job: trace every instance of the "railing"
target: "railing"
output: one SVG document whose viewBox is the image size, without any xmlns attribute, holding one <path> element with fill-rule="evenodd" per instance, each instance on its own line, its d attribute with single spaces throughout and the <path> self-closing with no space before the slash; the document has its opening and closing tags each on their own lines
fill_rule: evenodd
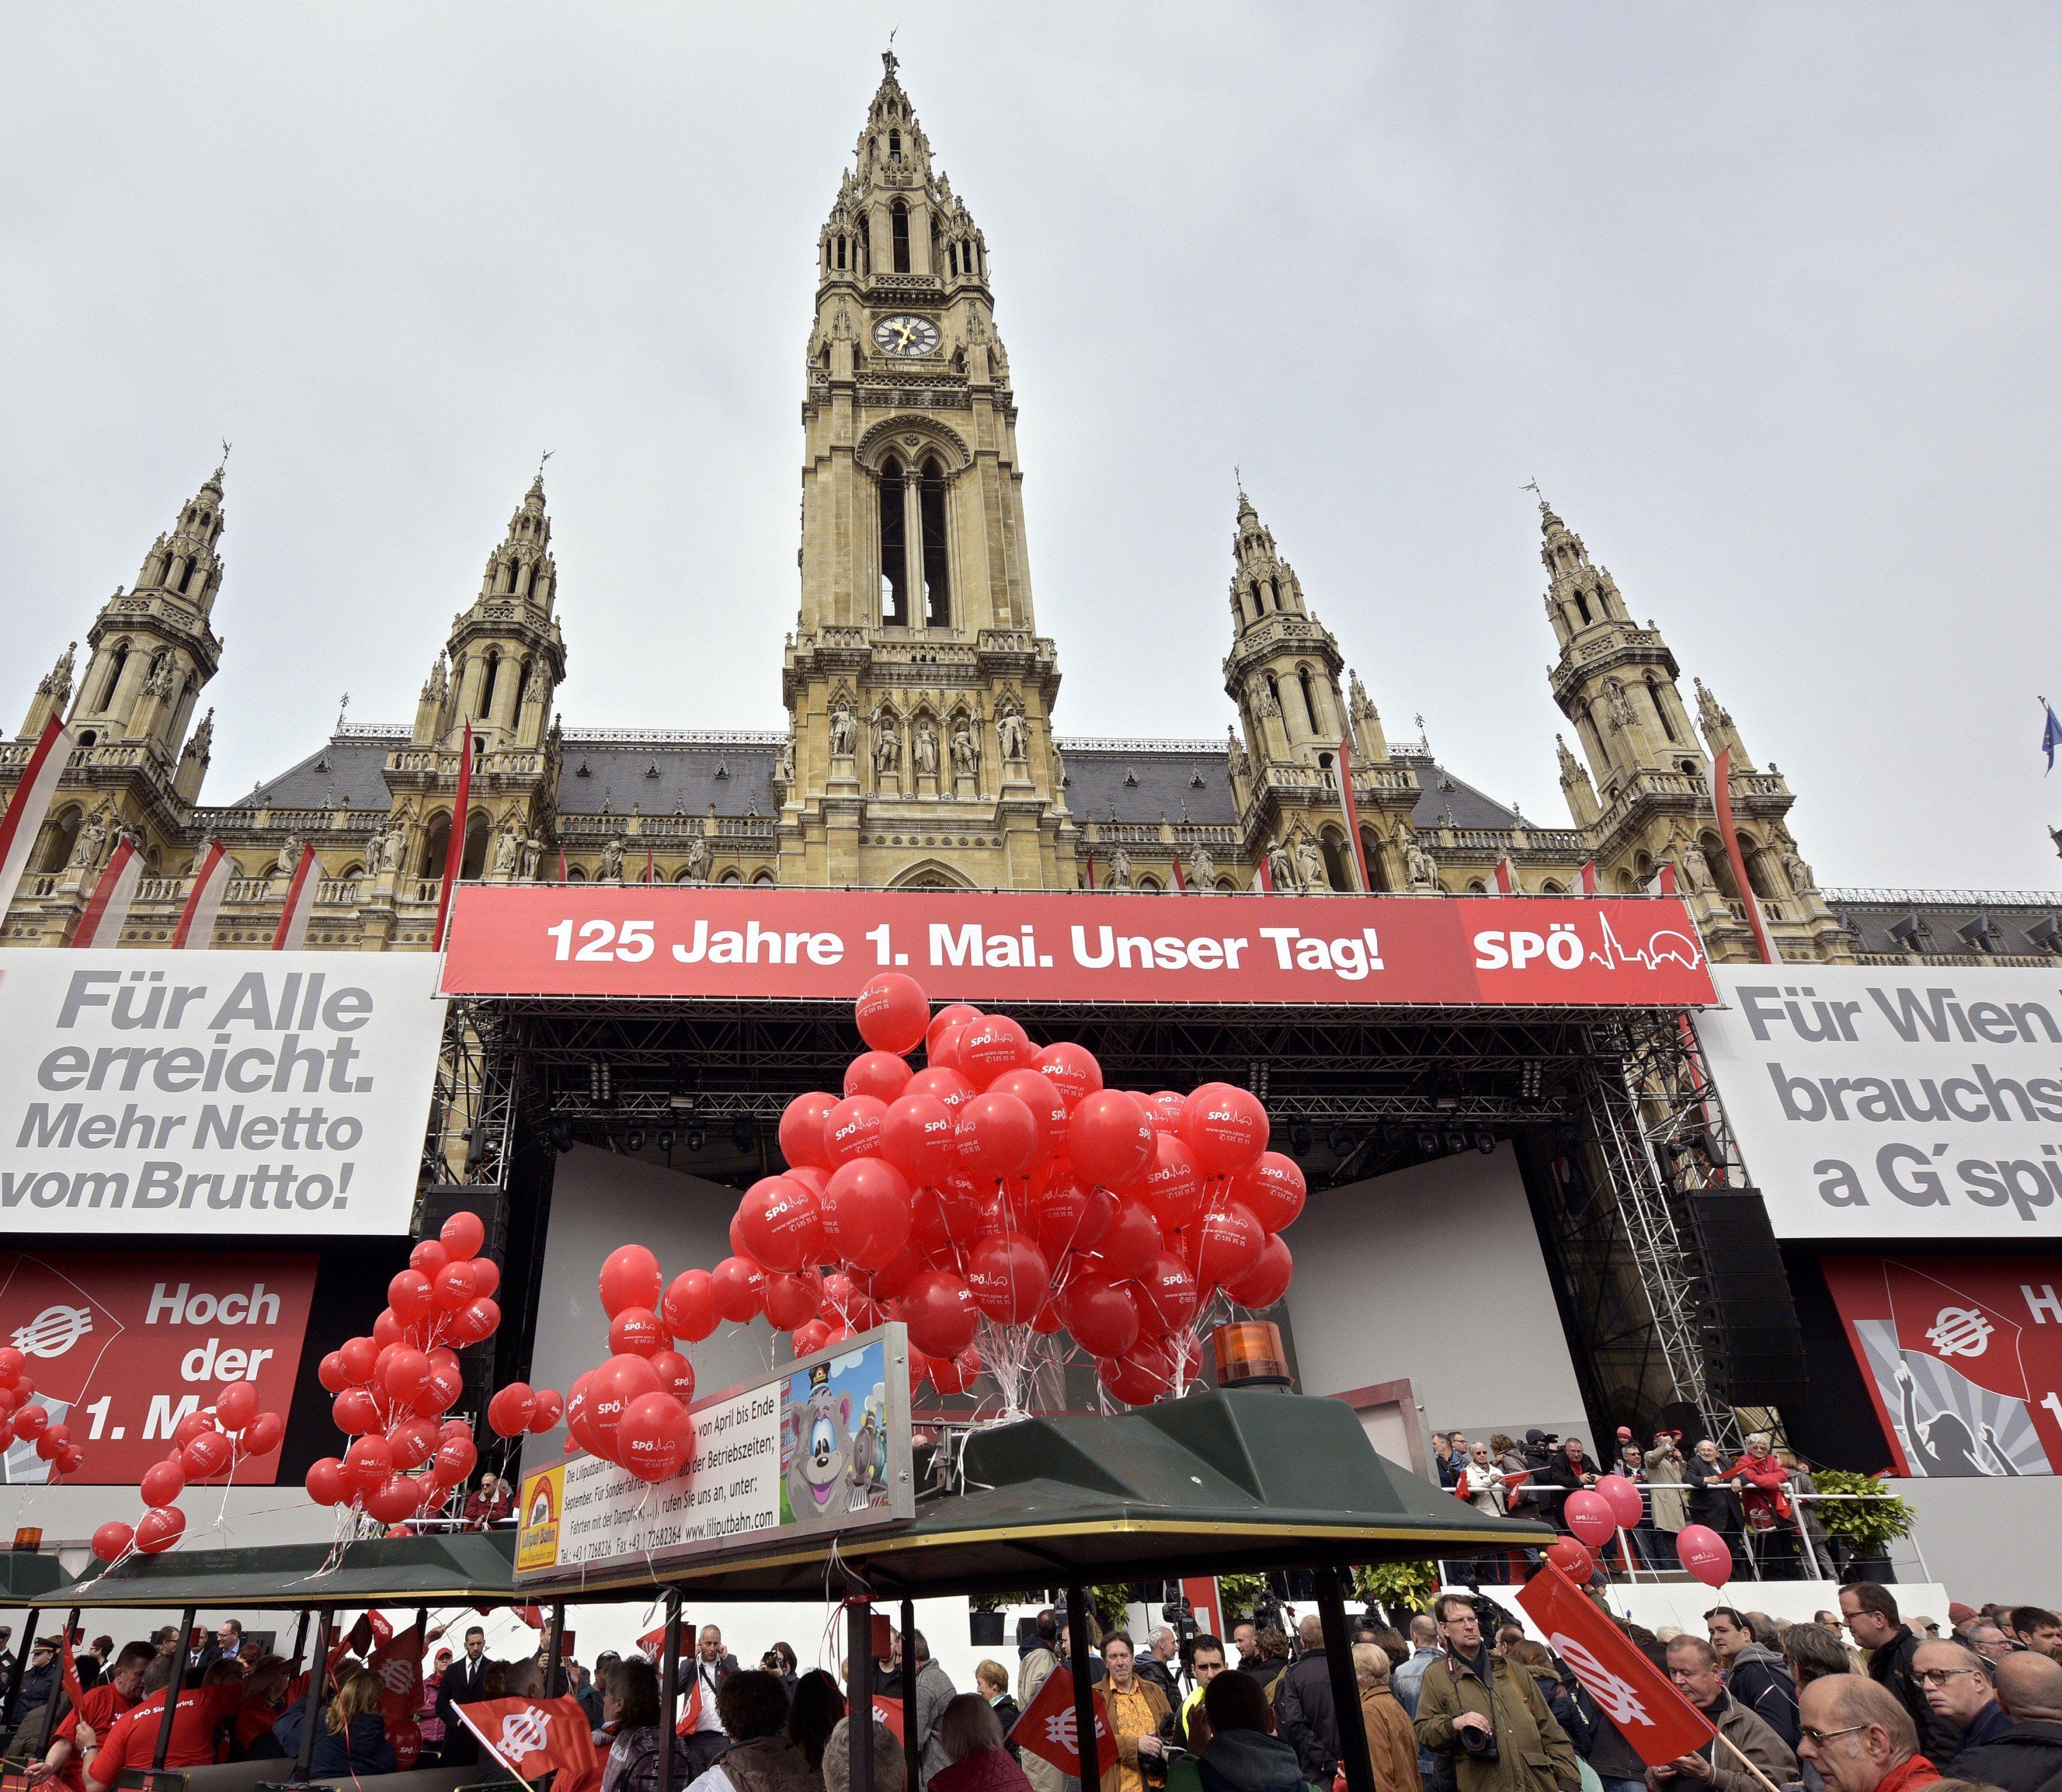
<svg viewBox="0 0 2062 1792">
<path fill-rule="evenodd" d="M 1825 888 L 1821 893 L 1829 904 L 1884 904 L 1911 907 L 1928 904 L 1977 908 L 2024 907 L 2062 909 L 2062 892 L 1923 889 L 1842 887 Z"/>
<path fill-rule="evenodd" d="M 562 738 L 568 744 L 663 744 L 694 746 L 780 746 L 788 739 L 784 732 L 737 730 L 588 728 L 564 730 Z"/>
<path fill-rule="evenodd" d="M 1107 752 L 1136 754 L 1157 753 L 1224 756 L 1227 749 L 1226 740 L 1163 738 L 1137 739 L 1056 736 L 1054 744 L 1063 754 Z"/>
</svg>

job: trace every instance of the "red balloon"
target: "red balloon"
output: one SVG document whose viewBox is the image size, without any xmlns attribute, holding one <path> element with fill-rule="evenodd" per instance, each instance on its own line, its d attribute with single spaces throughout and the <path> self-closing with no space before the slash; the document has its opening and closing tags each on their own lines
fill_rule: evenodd
<svg viewBox="0 0 2062 1792">
<path fill-rule="evenodd" d="M 390 1307 L 383 1310 L 375 1319 L 371 1339 L 377 1350 L 386 1350 L 405 1342 L 420 1342 L 419 1334 L 424 1325 L 434 1324 L 434 1318 L 405 1327 Z"/>
<path fill-rule="evenodd" d="M 1137 1277 L 1135 1300 L 1144 1331 L 1161 1337 L 1188 1325 L 1198 1309 L 1199 1296 L 1195 1281 L 1179 1257 L 1163 1253 Z"/>
<path fill-rule="evenodd" d="M 948 1271 L 933 1270 L 918 1276 L 901 1298 L 901 1314 L 912 1342 L 929 1357 L 949 1358 L 971 1343 L 977 1331 L 980 1309 L 965 1280 Z"/>
<path fill-rule="evenodd" d="M 661 1393 L 671 1395 L 684 1407 L 692 1402 L 696 1380 L 692 1366 L 684 1355 L 670 1349 L 658 1351 L 648 1359 L 659 1379 Z"/>
<path fill-rule="evenodd" d="M 952 1004 L 938 1012 L 930 1020 L 926 1029 L 925 1043 L 927 1055 L 934 1064 L 937 1060 L 937 1047 L 946 1033 L 983 1017 L 980 1010 L 966 1004 Z"/>
<path fill-rule="evenodd" d="M 56 1465 L 63 1475 L 75 1474 L 83 1467 L 85 1458 L 83 1449 L 76 1443 L 67 1445 Z"/>
<path fill-rule="evenodd" d="M 365 1504 L 367 1513 L 381 1523 L 392 1525 L 414 1516 L 417 1511 L 420 1496 L 416 1483 L 403 1474 L 391 1474 L 366 1495 Z"/>
<path fill-rule="evenodd" d="M 770 1177 L 756 1182 L 741 1199 L 733 1225 L 733 1243 L 770 1271 L 790 1274 L 819 1261 L 824 1246 L 824 1224 L 819 1198 L 804 1185 L 788 1177 Z"/>
<path fill-rule="evenodd" d="M 914 1229 L 913 1225 L 912 1243 L 906 1243 L 901 1254 L 886 1268 L 876 1271 L 856 1271 L 852 1277 L 853 1281 L 877 1301 L 891 1299 L 902 1293 L 927 1265 L 913 1245 Z"/>
<path fill-rule="evenodd" d="M 1097 1375 L 1103 1386 L 1118 1399 L 1130 1405 L 1144 1405 L 1157 1401 L 1172 1390 L 1173 1363 L 1164 1352 L 1153 1352 L 1142 1346 L 1125 1358 L 1101 1358 L 1097 1364 Z"/>
<path fill-rule="evenodd" d="M 823 1205 L 825 1237 L 844 1261 L 865 1270 L 885 1269 L 898 1257 L 908 1241 L 913 1221 L 910 1187 L 902 1173 L 884 1159 L 865 1157 L 843 1163 L 831 1177 Z"/>
<path fill-rule="evenodd" d="M 961 1106 L 977 1092 L 970 1081 L 959 1071 L 936 1064 L 915 1073 L 904 1089 L 904 1096 L 918 1095 L 929 1096 L 941 1103 L 955 1115 Z"/>
<path fill-rule="evenodd" d="M 612 1357 L 595 1371 L 589 1389 L 589 1429 L 604 1444 L 611 1459 L 616 1459 L 616 1430 L 623 1415 L 632 1402 L 644 1395 L 660 1392 L 659 1376 L 647 1358 L 620 1353 Z"/>
<path fill-rule="evenodd" d="M 315 1461 L 307 1470 L 303 1483 L 311 1497 L 319 1505 L 334 1505 L 348 1503 L 354 1491 L 344 1476 L 341 1462 L 335 1457 L 326 1457 Z"/>
<path fill-rule="evenodd" d="M 826 1117 L 824 1128 L 824 1147 L 826 1161 L 833 1170 L 847 1163 L 878 1154 L 882 1126 L 886 1113 L 886 1104 L 875 1096 L 858 1094 L 836 1103 Z"/>
<path fill-rule="evenodd" d="M 931 1379 L 940 1393 L 948 1395 L 962 1393 L 970 1389 L 984 1369 L 984 1364 L 977 1349 L 970 1345 L 949 1360 L 932 1359 L 929 1365 Z"/>
<path fill-rule="evenodd" d="M 220 1473 L 230 1462 L 232 1451 L 229 1439 L 219 1432 L 209 1431 L 195 1437 L 180 1450 L 180 1460 L 188 1480 L 205 1479 Z"/>
<path fill-rule="evenodd" d="M 1077 1278 L 1066 1289 L 1059 1304 L 1068 1329 L 1083 1349 L 1096 1357 L 1118 1357 L 1132 1349 L 1141 1331 L 1138 1310 L 1131 1296 L 1121 1289 L 1091 1275 Z"/>
<path fill-rule="evenodd" d="M 430 1374 L 413 1401 L 413 1411 L 419 1416 L 434 1418 L 446 1412 L 463 1391 L 463 1374 L 455 1363 L 433 1362 Z"/>
<path fill-rule="evenodd" d="M 228 1384 L 219 1390 L 214 1405 L 218 1423 L 231 1433 L 241 1433 L 259 1410 L 259 1397 L 256 1389 L 249 1382 L 239 1381 Z"/>
<path fill-rule="evenodd" d="M 247 1457 L 258 1457 L 270 1454 L 279 1447 L 283 1437 L 284 1419 L 279 1413 L 261 1411 L 244 1430 L 243 1439 Z"/>
<path fill-rule="evenodd" d="M 768 1273 L 764 1297 L 766 1317 L 776 1329 L 792 1331 L 816 1314 L 822 1303 L 823 1290 L 821 1279 L 812 1271 L 800 1273 Z"/>
<path fill-rule="evenodd" d="M 1070 1116 L 1067 1145 L 1069 1156 L 1085 1181 L 1119 1192 L 1135 1184 L 1153 1162 L 1156 1133 L 1138 1102 L 1125 1092 L 1105 1089 L 1087 1096 L 1077 1104 Z"/>
<path fill-rule="evenodd" d="M 1161 1253 L 1164 1245 L 1161 1230 L 1150 1209 L 1141 1201 L 1133 1199 L 1120 1202 L 1114 1217 L 1092 1252 L 1085 1257 L 1093 1273 L 1110 1282 L 1128 1281 L 1145 1272 Z M 1113 1352 L 1094 1354 L 1117 1354 Z"/>
<path fill-rule="evenodd" d="M 675 1473 L 683 1457 L 686 1413 L 680 1401 L 668 1393 L 656 1392 L 640 1396 L 625 1409 L 616 1427 L 617 1460 L 632 1473 L 650 1484 L 668 1480 Z"/>
<path fill-rule="evenodd" d="M 1179 1139 L 1163 1133 L 1156 1138 L 1154 1159 L 1141 1184 L 1138 1193 L 1158 1221 L 1164 1233 L 1170 1234 L 1193 1224 L 1200 1211 L 1204 1193 L 1201 1174 L 1189 1149 Z"/>
<path fill-rule="evenodd" d="M 1094 1055 L 1073 1041 L 1061 1041 L 1045 1048 L 1033 1060 L 1033 1068 L 1056 1087 L 1069 1112 L 1086 1096 L 1098 1092 L 1105 1086 L 1101 1067 Z"/>
<path fill-rule="evenodd" d="M 599 1292 L 604 1312 L 612 1320 L 625 1309 L 634 1307 L 652 1309 L 658 1305 L 663 1281 L 658 1261 L 650 1250 L 640 1244 L 624 1244 L 612 1252 L 604 1263 L 599 1278 Z"/>
<path fill-rule="evenodd" d="M 843 1080 L 843 1094 L 847 1097 L 863 1094 L 892 1104 L 905 1090 L 913 1072 L 905 1059 L 886 1051 L 872 1051 L 858 1055 L 848 1064 Z"/>
<path fill-rule="evenodd" d="M 0 1385 L 12 1388 L 18 1382 L 26 1368 L 26 1359 L 22 1350 L 12 1346 L 0 1346 Z"/>
<path fill-rule="evenodd" d="M 978 1308 L 998 1323 L 1012 1325 L 1028 1321 L 1045 1303 L 1050 1284 L 1051 1268 L 1037 1244 L 1021 1233 L 1005 1232 L 981 1239 L 969 1253 L 965 1281 Z"/>
<path fill-rule="evenodd" d="M 54 1463 L 63 1455 L 69 1441 L 68 1431 L 63 1426 L 53 1425 L 35 1441 L 35 1454 L 44 1461 Z"/>
<path fill-rule="evenodd" d="M 992 1182 L 1025 1172 L 1036 1157 L 1041 1137 L 1039 1123 L 1031 1109 L 1017 1096 L 992 1091 L 973 1097 L 961 1111 L 955 1134 L 961 1166 L 980 1181 Z"/>
<path fill-rule="evenodd" d="M 1587 1586 L 1595 1571 L 1595 1562 L 1589 1550 L 1573 1536 L 1563 1536 L 1548 1546 L 1544 1552 L 1546 1559 L 1580 1586 Z"/>
<path fill-rule="evenodd" d="M 1159 1091 L 1150 1095 L 1137 1096 L 1153 1122 L 1157 1131 L 1163 1134 L 1172 1133 L 1178 1135 L 1181 1116 L 1185 1108 L 1185 1097 L 1173 1091 Z"/>
<path fill-rule="evenodd" d="M 157 1554 L 174 1547 L 184 1532 L 186 1520 L 183 1511 L 176 1506 L 160 1506 L 148 1510 L 136 1527 L 134 1535 L 136 1549 L 143 1554 Z"/>
<path fill-rule="evenodd" d="M 990 1084 L 988 1094 L 1013 1096 L 1023 1102 L 1032 1113 L 1038 1128 L 1038 1140 L 1031 1162 L 1037 1166 L 1065 1152 L 1070 1111 L 1061 1092 L 1035 1068 L 1022 1068 L 1003 1072 Z"/>
<path fill-rule="evenodd" d="M 935 1028 L 929 1036 L 927 1048 L 928 1067 L 950 1070 L 964 1076 L 967 1074 L 960 1054 L 961 1044 L 976 1021 L 969 1021 L 940 1028 Z M 976 1086 L 969 1076 L 969 1086 Z M 976 1016 L 977 1021 L 985 1017 Z"/>
<path fill-rule="evenodd" d="M 499 1304 L 490 1297 L 478 1297 L 454 1317 L 453 1335 L 460 1343 L 476 1343 L 491 1335 L 498 1328 L 500 1318 Z"/>
<path fill-rule="evenodd" d="M 1225 1292 L 1236 1305 L 1254 1311 L 1275 1305 L 1285 1295 L 1293 1275 L 1293 1260 L 1286 1242 L 1277 1235 L 1267 1237 L 1254 1264 L 1238 1280 L 1225 1285 Z"/>
<path fill-rule="evenodd" d="M 143 1472 L 139 1481 L 139 1493 L 147 1507 L 170 1505 L 183 1491 L 188 1477 L 182 1457 L 176 1454 L 152 1465 Z"/>
<path fill-rule="evenodd" d="M 564 1415 L 569 1437 L 574 1444 L 593 1454 L 600 1455 L 600 1441 L 590 1427 L 590 1393 L 594 1372 L 589 1370 L 576 1377 L 566 1398 Z"/>
<path fill-rule="evenodd" d="M 861 1036 L 874 1050 L 904 1056 L 925 1041 L 930 1021 L 929 998 L 914 979 L 897 972 L 885 972 L 873 977 L 862 989 L 855 1004 L 855 1019 Z"/>
<path fill-rule="evenodd" d="M 648 1308 L 624 1308 L 611 1322 L 608 1339 L 611 1353 L 631 1353 L 648 1357 L 667 1345 L 668 1338 L 656 1315 Z"/>
<path fill-rule="evenodd" d="M 710 1273 L 710 1295 L 721 1317 L 734 1322 L 748 1322 L 763 1311 L 765 1277 L 762 1268 L 747 1257 L 732 1256 L 723 1259 Z"/>
<path fill-rule="evenodd" d="M 439 1238 L 451 1260 L 469 1259 L 477 1256 L 485 1240 L 485 1227 L 479 1217 L 469 1212 L 461 1211 L 451 1215 L 439 1230 Z"/>
<path fill-rule="evenodd" d="M 1069 1251 L 1086 1253 L 1099 1241 L 1116 1216 L 1118 1203 L 1106 1190 L 1089 1189 L 1070 1173 L 1053 1182 L 1034 1202 L 1033 1227 L 1035 1237 L 1050 1261 L 1058 1262 Z"/>
<path fill-rule="evenodd" d="M 819 1317 L 809 1321 L 793 1331 L 791 1339 L 792 1354 L 797 1359 L 825 1348 L 832 1333 L 828 1322 Z"/>
<path fill-rule="evenodd" d="M 564 1411 L 564 1404 L 556 1390 L 542 1389 L 537 1391 L 536 1409 L 530 1426 L 532 1434 L 540 1434 L 551 1429 L 558 1424 Z"/>
<path fill-rule="evenodd" d="M 1033 1063 L 1037 1053 L 1023 1028 L 1012 1016 L 991 1014 L 968 1026 L 957 1040 L 959 1068 L 977 1088 L 985 1088 L 997 1075 Z"/>
<path fill-rule="evenodd" d="M 363 1384 L 369 1382 L 375 1369 L 379 1347 L 371 1339 L 360 1337 L 351 1339 L 340 1347 L 337 1353 L 350 1384 Z"/>
<path fill-rule="evenodd" d="M 423 1737 L 419 1724 L 411 1718 L 385 1718 L 384 1727 L 387 1740 L 394 1750 L 397 1771 L 407 1771 L 413 1768 L 419 1759 L 423 1746 Z"/>
<path fill-rule="evenodd" d="M 985 1207 L 978 1193 L 958 1181 L 955 1178 L 938 1186 L 918 1189 L 913 1196 L 911 1242 L 922 1251 L 933 1254 L 972 1243 L 980 1234 Z"/>
<path fill-rule="evenodd" d="M 1205 1214 L 1196 1227 L 1197 1245 L 1197 1277 L 1199 1285 L 1206 1288 L 1240 1280 L 1258 1263 L 1267 1238 L 1258 1221 L 1249 1210 L 1236 1201 L 1229 1201 Z"/>
<path fill-rule="evenodd" d="M 342 1465 L 347 1481 L 358 1491 L 368 1493 L 383 1482 L 394 1470 L 394 1453 L 391 1445 L 383 1435 L 369 1435 L 356 1438 L 347 1449 Z"/>
<path fill-rule="evenodd" d="M 778 1129 L 778 1141 L 784 1158 L 791 1167 L 832 1167 L 825 1147 L 825 1123 L 838 1099 L 822 1092 L 812 1092 L 796 1097 L 784 1110 Z"/>
<path fill-rule="evenodd" d="M 1677 1534 L 1677 1552 L 1682 1565 L 1695 1578 L 1715 1589 L 1721 1588 L 1733 1577 L 1734 1565 L 1730 1549 L 1720 1533 L 1701 1523 L 1685 1525 Z"/>
<path fill-rule="evenodd" d="M 487 1409 L 488 1424 L 496 1436 L 507 1438 L 527 1432 L 536 1407 L 535 1394 L 527 1384 L 517 1381 L 496 1391 L 490 1400 Z"/>
<path fill-rule="evenodd" d="M 388 1303 L 398 1320 L 404 1324 L 417 1322 L 427 1316 L 431 1309 L 432 1283 L 430 1276 L 412 1267 L 400 1271 L 391 1279 L 388 1289 Z"/>
<path fill-rule="evenodd" d="M 1198 1102 L 1193 1096 L 1185 1105 L 1181 1120 L 1182 1135 L 1206 1176 L 1230 1176 L 1248 1166 L 1266 1149 L 1270 1130 L 1268 1117 L 1262 1103 L 1249 1092 L 1225 1084 L 1210 1084 L 1209 1099 Z"/>
<path fill-rule="evenodd" d="M 956 1110 L 935 1096 L 921 1092 L 905 1093 L 890 1103 L 883 1120 L 880 1140 L 881 1156 L 899 1169 L 913 1186 L 933 1185 L 942 1180 L 957 1161 Z"/>
<path fill-rule="evenodd" d="M 175 1448 L 182 1448 L 199 1435 L 216 1429 L 212 1415 L 204 1411 L 195 1411 L 180 1421 L 174 1430 L 172 1441 Z M 18 1433 L 22 1430 L 18 1421 Z M 44 1412 L 39 1406 L 35 1411 Z"/>
<path fill-rule="evenodd" d="M 431 1284 L 432 1301 L 438 1311 L 454 1313 L 470 1305 L 482 1292 L 472 1259 L 449 1262 L 438 1272 Z"/>
<path fill-rule="evenodd" d="M 451 1259 L 451 1254 L 439 1240 L 425 1239 L 416 1243 L 411 1252 L 409 1263 L 411 1268 L 422 1274 L 427 1281 Z"/>
<path fill-rule="evenodd" d="M 429 1418 L 417 1416 L 397 1424 L 387 1433 L 397 1469 L 405 1472 L 417 1469 L 430 1460 L 441 1439 L 437 1425 Z"/>
<path fill-rule="evenodd" d="M 667 1329 L 673 1336 L 698 1342 L 712 1335 L 720 1321 L 708 1272 L 696 1269 L 684 1272 L 667 1289 L 663 1304 L 663 1317 Z"/>
<path fill-rule="evenodd" d="M 119 1521 L 110 1521 L 98 1526 L 93 1533 L 92 1549 L 94 1557 L 104 1562 L 111 1562 L 125 1553 L 131 1545 L 134 1534 L 131 1525 Z"/>
<path fill-rule="evenodd" d="M 1266 1152 L 1231 1180 L 1231 1196 L 1250 1209 L 1270 1235 L 1281 1232 L 1299 1215 L 1306 1202 L 1306 1186 L 1303 1174 L 1294 1161 L 1281 1153 Z"/>
<path fill-rule="evenodd" d="M 1643 1517 L 1644 1505 L 1637 1485 L 1622 1473 L 1611 1473 L 1599 1477 L 1595 1491 L 1607 1502 L 1618 1528 L 1627 1529 L 1636 1528 Z"/>
<path fill-rule="evenodd" d="M 478 1452 L 470 1437 L 461 1434 L 446 1438 L 439 1445 L 431 1463 L 430 1477 L 433 1482 L 447 1488 L 461 1484 L 470 1476 L 478 1461 Z"/>
<path fill-rule="evenodd" d="M 428 1381 L 433 1368 L 426 1353 L 404 1345 L 398 1348 L 385 1362 L 380 1372 L 380 1381 L 388 1395 L 396 1401 L 411 1404 Z"/>
<path fill-rule="evenodd" d="M 492 1297 L 497 1293 L 501 1280 L 500 1267 L 491 1259 L 482 1257 L 472 1259 L 472 1267 L 476 1282 L 476 1293 L 482 1297 Z"/>
<path fill-rule="evenodd" d="M 1563 1517 L 1568 1530 L 1579 1540 L 1594 1550 L 1610 1541 L 1618 1526 L 1610 1502 L 1603 1495 L 1587 1489 L 1579 1489 L 1569 1493 L 1563 1501 Z"/>
</svg>

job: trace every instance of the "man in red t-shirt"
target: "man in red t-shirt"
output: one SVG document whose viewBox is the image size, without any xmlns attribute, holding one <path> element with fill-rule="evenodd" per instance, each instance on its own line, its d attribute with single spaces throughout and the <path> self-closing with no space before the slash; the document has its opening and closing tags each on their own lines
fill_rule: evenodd
<svg viewBox="0 0 2062 1792">
<path fill-rule="evenodd" d="M 46 1756 L 27 1768 L 28 1783 L 35 1787 L 53 1781 L 69 1792 L 84 1792 L 81 1761 L 99 1746 L 118 1718 L 131 1707 L 156 1653 L 151 1644 L 138 1641 L 122 1649 L 101 1682 L 85 1691 L 82 1703 L 69 1710 L 57 1730 Z"/>
<path fill-rule="evenodd" d="M 164 1766 L 170 1770 L 215 1762 L 218 1727 L 236 1714 L 244 1697 L 244 1677 L 241 1666 L 234 1662 L 217 1662 L 205 1672 L 201 1686 L 183 1689 L 175 1707 Z M 162 1688 L 118 1718 L 86 1770 L 88 1792 L 109 1792 L 125 1769 L 144 1770 L 151 1766 L 164 1708 L 165 1692 Z"/>
</svg>

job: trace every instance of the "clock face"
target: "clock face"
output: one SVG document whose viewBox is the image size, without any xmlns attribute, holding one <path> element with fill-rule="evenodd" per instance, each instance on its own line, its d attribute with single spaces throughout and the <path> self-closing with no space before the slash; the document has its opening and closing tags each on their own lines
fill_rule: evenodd
<svg viewBox="0 0 2062 1792">
<path fill-rule="evenodd" d="M 872 336 L 876 347 L 885 354 L 908 356 L 927 355 L 936 351 L 941 339 L 937 327 L 929 319 L 915 315 L 899 315 L 881 318 L 874 326 Z"/>
</svg>

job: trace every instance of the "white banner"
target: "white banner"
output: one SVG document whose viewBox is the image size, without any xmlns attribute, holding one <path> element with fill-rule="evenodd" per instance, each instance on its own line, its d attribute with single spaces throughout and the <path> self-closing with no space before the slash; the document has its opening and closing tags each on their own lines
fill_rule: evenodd
<svg viewBox="0 0 2062 1792">
<path fill-rule="evenodd" d="M 431 953 L 0 950 L 0 1232 L 142 1241 L 153 1236 L 207 1235 L 295 1243 L 324 1235 L 405 1235 L 411 1215 L 446 1003 L 432 995 L 438 965 Z"/>
<path fill-rule="evenodd" d="M 2062 1234 L 2062 962 L 2050 973 L 2032 969 L 1711 965 L 1724 1008 L 1697 1012 L 1694 1023 L 1751 1181 L 1762 1190 L 1777 1237 L 1826 1240 L 1971 1240 L 2050 1243 Z"/>
</svg>

